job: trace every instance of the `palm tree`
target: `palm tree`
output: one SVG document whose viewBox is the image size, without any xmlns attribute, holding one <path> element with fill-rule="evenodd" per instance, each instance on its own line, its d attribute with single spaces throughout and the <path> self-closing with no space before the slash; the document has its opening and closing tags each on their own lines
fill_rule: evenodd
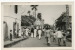
<svg viewBox="0 0 75 50">
<path fill-rule="evenodd" d="M 36 13 L 37 7 L 39 5 L 31 5 L 33 11 L 34 9 L 35 13 L 35 17 L 36 17 Z"/>
<path fill-rule="evenodd" d="M 30 11 L 28 11 L 29 17 L 30 15 Z"/>
</svg>

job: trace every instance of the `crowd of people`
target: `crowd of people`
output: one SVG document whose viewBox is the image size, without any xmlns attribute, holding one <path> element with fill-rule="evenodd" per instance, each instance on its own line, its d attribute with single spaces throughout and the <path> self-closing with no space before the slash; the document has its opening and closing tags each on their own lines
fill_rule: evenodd
<svg viewBox="0 0 75 50">
<path fill-rule="evenodd" d="M 42 34 L 43 36 L 42 31 L 44 33 L 42 29 L 40 28 L 38 29 L 34 28 L 28 29 L 30 28 L 23 28 L 22 34 L 23 32 L 23 37 L 27 37 L 28 38 L 29 37 L 36 38 L 38 35 L 39 39 L 40 41 Z"/>
<path fill-rule="evenodd" d="M 68 31 L 64 31 L 60 29 L 53 30 L 49 27 L 41 29 L 42 28 L 36 29 L 38 28 L 32 28 L 30 29 L 26 27 L 27 28 L 23 28 L 23 38 L 28 37 L 26 38 L 32 37 L 30 38 L 34 38 L 38 37 L 39 41 L 43 35 L 44 37 L 45 35 L 46 42 L 47 40 L 47 45 L 50 46 L 51 44 L 51 39 L 53 39 L 53 42 L 58 42 L 58 46 L 61 46 L 61 40 L 63 40 L 63 45 L 66 46 L 66 40 L 69 33 Z"/>
</svg>

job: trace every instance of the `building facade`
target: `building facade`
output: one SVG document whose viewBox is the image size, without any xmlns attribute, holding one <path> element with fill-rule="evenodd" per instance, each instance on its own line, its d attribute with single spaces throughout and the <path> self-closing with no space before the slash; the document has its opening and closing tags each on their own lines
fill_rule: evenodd
<svg viewBox="0 0 75 50">
<path fill-rule="evenodd" d="M 12 38 L 16 38 L 21 36 L 21 11 L 20 7 L 22 6 L 14 5 L 3 5 L 3 34 L 4 32 L 3 36 L 4 34 L 4 39 L 5 41 L 10 39 L 10 30 L 12 30 Z"/>
<path fill-rule="evenodd" d="M 34 25 L 38 30 L 39 28 L 43 29 L 44 25 L 44 20 L 42 18 L 41 21 L 38 17 L 34 23 Z"/>
</svg>

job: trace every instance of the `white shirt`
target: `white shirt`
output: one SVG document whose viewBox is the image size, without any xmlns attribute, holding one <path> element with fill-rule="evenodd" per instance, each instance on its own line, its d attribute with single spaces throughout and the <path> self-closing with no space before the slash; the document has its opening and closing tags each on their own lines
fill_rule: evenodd
<svg viewBox="0 0 75 50">
<path fill-rule="evenodd" d="M 50 30 L 46 30 L 46 36 L 49 37 L 50 37 Z"/>
<path fill-rule="evenodd" d="M 41 34 L 42 33 L 41 30 L 38 30 L 38 33 Z"/>
<path fill-rule="evenodd" d="M 37 29 L 34 29 L 34 33 L 38 32 L 37 31 Z"/>
<path fill-rule="evenodd" d="M 53 33 L 54 39 L 56 37 L 56 33 Z"/>
<path fill-rule="evenodd" d="M 57 31 L 56 34 L 57 34 L 57 38 L 62 38 L 62 32 L 61 31 Z"/>
<path fill-rule="evenodd" d="M 28 33 L 29 29 L 26 29 L 26 33 Z"/>
</svg>

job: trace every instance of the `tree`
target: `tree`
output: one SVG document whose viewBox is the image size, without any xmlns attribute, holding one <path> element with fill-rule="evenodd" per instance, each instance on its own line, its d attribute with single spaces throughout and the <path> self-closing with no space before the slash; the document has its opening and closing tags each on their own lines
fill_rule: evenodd
<svg viewBox="0 0 75 50">
<path fill-rule="evenodd" d="M 35 13 L 35 17 L 36 17 L 36 13 L 37 7 L 39 5 L 31 5 L 33 11 L 34 9 Z"/>
<path fill-rule="evenodd" d="M 25 15 L 22 15 L 21 18 L 21 26 L 28 26 L 32 25 L 35 21 L 36 19 L 34 17 Z"/>
</svg>

